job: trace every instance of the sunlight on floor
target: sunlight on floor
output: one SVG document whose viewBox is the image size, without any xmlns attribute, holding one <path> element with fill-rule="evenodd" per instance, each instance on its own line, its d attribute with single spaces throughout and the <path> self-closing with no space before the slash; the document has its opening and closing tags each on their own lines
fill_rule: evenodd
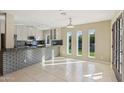
<svg viewBox="0 0 124 93">
<path fill-rule="evenodd" d="M 103 77 L 103 73 L 101 71 L 100 73 L 96 73 L 92 74 L 84 75 L 84 77 L 90 78 L 94 80 L 102 79 Z"/>
<path fill-rule="evenodd" d="M 112 73 L 112 69 L 109 65 L 105 64 L 103 64 L 92 62 L 79 60 L 75 59 L 60 57 L 55 57 L 54 62 L 55 63 L 51 62 L 54 60 L 45 60 L 45 57 L 43 57 L 44 64 L 43 62 L 38 63 L 33 65 L 19 70 L 12 73 L 10 73 L 4 76 L 0 77 L 0 81 L 5 82 L 5 81 L 10 82 L 44 82 L 111 82 L 116 81 L 116 79 L 114 75 L 114 73 Z"/>
<path fill-rule="evenodd" d="M 49 60 L 44 62 L 44 65 L 42 64 L 44 66 L 51 65 L 60 65 L 64 64 L 62 65 L 66 64 L 70 64 L 79 63 L 84 63 L 89 61 L 81 61 L 75 60 L 74 62 L 74 59 L 65 59 L 67 60 L 63 59 L 59 59 L 57 60 Z"/>
</svg>

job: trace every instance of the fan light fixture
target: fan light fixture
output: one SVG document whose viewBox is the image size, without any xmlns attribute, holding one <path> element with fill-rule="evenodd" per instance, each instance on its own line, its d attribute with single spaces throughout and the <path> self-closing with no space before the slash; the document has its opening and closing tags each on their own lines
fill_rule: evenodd
<svg viewBox="0 0 124 93">
<path fill-rule="evenodd" d="M 69 18 L 69 25 L 68 23 L 67 28 L 74 28 L 74 26 L 72 24 L 72 18 Z"/>
</svg>

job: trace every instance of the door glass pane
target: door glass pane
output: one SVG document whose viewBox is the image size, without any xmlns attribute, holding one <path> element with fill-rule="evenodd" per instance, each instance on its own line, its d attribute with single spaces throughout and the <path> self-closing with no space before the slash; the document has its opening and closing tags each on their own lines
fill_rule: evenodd
<svg viewBox="0 0 124 93">
<path fill-rule="evenodd" d="M 116 65 L 116 33 L 117 35 L 116 30 L 116 25 L 115 23 L 114 30 L 114 65 Z"/>
<path fill-rule="evenodd" d="M 122 59 L 123 61 L 122 52 L 122 37 L 123 33 L 122 26 L 122 17 L 120 20 L 120 70 L 119 70 L 121 74 L 122 72 L 122 66 L 121 68 L 122 64 Z"/>
<path fill-rule="evenodd" d="M 119 54 L 120 56 L 119 49 L 119 42 L 120 44 L 119 39 L 119 34 L 120 36 L 119 31 L 119 21 L 117 21 L 117 68 L 119 71 Z"/>
</svg>

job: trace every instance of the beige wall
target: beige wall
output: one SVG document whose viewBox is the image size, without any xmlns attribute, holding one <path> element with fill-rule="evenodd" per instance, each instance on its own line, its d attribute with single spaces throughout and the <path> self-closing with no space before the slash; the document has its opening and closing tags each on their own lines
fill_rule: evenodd
<svg viewBox="0 0 124 93">
<path fill-rule="evenodd" d="M 14 48 L 14 33 L 15 29 L 14 24 L 14 16 L 7 13 L 6 16 L 6 48 Z"/>
<path fill-rule="evenodd" d="M 61 56 L 70 57 L 86 60 L 100 60 L 100 62 L 106 61 L 104 62 L 110 63 L 111 59 L 110 61 L 111 57 L 111 21 L 107 20 L 109 21 L 104 21 L 92 23 L 79 25 L 76 25 L 75 28 L 71 29 L 65 28 L 61 28 L 61 33 L 63 41 L 63 46 L 61 48 L 60 52 Z M 88 30 L 90 29 L 94 29 L 96 30 L 95 35 L 95 39 L 96 45 L 95 47 L 96 51 L 95 58 L 89 58 L 88 55 Z M 76 56 L 76 32 L 78 31 L 82 31 L 83 33 L 83 56 Z M 73 32 L 72 33 L 72 38 L 73 36 L 72 43 L 72 55 L 70 56 L 67 55 L 66 51 L 67 47 L 66 49 L 67 42 L 66 44 L 67 35 L 65 34 L 69 31 Z"/>
</svg>

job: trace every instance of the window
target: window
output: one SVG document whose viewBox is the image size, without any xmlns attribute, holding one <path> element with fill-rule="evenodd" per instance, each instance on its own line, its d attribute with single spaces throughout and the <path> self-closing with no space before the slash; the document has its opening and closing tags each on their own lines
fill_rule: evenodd
<svg viewBox="0 0 124 93">
<path fill-rule="evenodd" d="M 72 32 L 67 32 L 67 54 L 70 55 L 71 55 L 72 51 Z"/>
<path fill-rule="evenodd" d="M 95 56 L 95 30 L 90 30 L 88 33 L 89 38 L 88 36 L 89 40 L 88 45 L 89 43 L 88 48 L 89 46 L 88 52 L 88 56 L 94 58 Z"/>
<path fill-rule="evenodd" d="M 77 56 L 81 56 L 82 54 L 82 33 L 83 32 L 79 31 L 77 33 Z"/>
</svg>

